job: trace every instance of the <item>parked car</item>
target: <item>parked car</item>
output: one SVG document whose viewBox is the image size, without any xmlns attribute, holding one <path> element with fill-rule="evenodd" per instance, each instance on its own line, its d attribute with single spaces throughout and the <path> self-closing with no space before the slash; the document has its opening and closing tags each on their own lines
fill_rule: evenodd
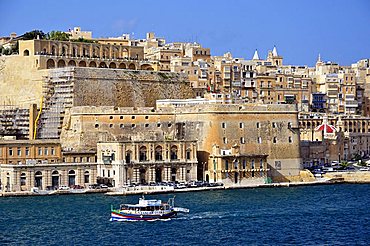
<svg viewBox="0 0 370 246">
<path fill-rule="evenodd" d="M 84 189 L 84 187 L 80 185 L 75 185 L 71 188 L 74 189 Z"/>
<path fill-rule="evenodd" d="M 69 187 L 65 185 L 62 185 L 57 188 L 60 190 L 70 190 L 70 187 Z"/>
<path fill-rule="evenodd" d="M 92 184 L 87 187 L 90 189 L 100 189 L 100 186 L 97 184 Z"/>
<path fill-rule="evenodd" d="M 109 188 L 108 187 L 108 186 L 104 184 L 100 184 L 100 188 L 105 189 Z"/>
<path fill-rule="evenodd" d="M 370 168 L 368 167 L 363 167 L 358 170 L 360 171 L 370 171 Z"/>
<path fill-rule="evenodd" d="M 173 188 L 178 189 L 182 189 L 187 188 L 186 184 L 183 182 L 179 182 L 181 183 L 175 184 L 175 187 Z"/>
</svg>

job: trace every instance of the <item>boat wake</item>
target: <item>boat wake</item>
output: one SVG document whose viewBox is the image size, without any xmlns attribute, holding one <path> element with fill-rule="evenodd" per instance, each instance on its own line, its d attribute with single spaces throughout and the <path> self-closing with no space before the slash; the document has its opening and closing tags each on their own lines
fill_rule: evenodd
<svg viewBox="0 0 370 246">
<path fill-rule="evenodd" d="M 194 214 L 190 216 L 187 216 L 174 218 L 174 220 L 188 220 L 207 219 L 211 219 L 218 218 L 218 219 L 234 217 L 240 217 L 242 213 L 234 212 L 230 213 L 226 212 L 202 212 L 200 213 Z"/>
</svg>

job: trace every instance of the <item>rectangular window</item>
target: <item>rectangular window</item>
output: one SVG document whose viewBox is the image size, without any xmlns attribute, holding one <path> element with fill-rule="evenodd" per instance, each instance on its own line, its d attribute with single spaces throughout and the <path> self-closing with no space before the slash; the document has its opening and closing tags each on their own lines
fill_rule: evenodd
<svg viewBox="0 0 370 246">
<path fill-rule="evenodd" d="M 103 178 L 105 175 L 105 170 L 103 168 L 102 172 L 103 176 L 102 174 Z"/>
<path fill-rule="evenodd" d="M 260 169 L 263 169 L 263 159 L 260 159 Z"/>
<path fill-rule="evenodd" d="M 48 154 L 48 148 L 46 146 L 44 149 L 44 155 L 47 156 Z"/>
<path fill-rule="evenodd" d="M 273 139 L 273 143 L 277 143 L 277 137 L 274 137 Z"/>
<path fill-rule="evenodd" d="M 230 169 L 228 167 L 228 160 L 225 160 L 225 170 L 226 170 Z"/>
<path fill-rule="evenodd" d="M 51 151 L 51 155 L 55 155 L 55 150 L 52 146 Z"/>
<path fill-rule="evenodd" d="M 13 150 L 10 146 L 9 151 L 9 156 L 13 156 Z"/>
<path fill-rule="evenodd" d="M 225 136 L 223 139 L 224 144 L 227 144 L 227 138 Z"/>
<path fill-rule="evenodd" d="M 246 169 L 246 160 L 243 160 L 243 169 Z"/>
<path fill-rule="evenodd" d="M 275 128 L 276 128 L 276 123 L 274 122 L 272 122 L 272 127 Z"/>
<path fill-rule="evenodd" d="M 257 141 L 260 145 L 262 142 L 262 138 L 260 137 L 259 136 Z"/>
<path fill-rule="evenodd" d="M 242 137 L 240 139 L 241 144 L 245 144 L 245 139 L 246 138 Z"/>
<path fill-rule="evenodd" d="M 290 135 L 288 138 L 289 143 L 292 143 L 292 137 Z"/>
<path fill-rule="evenodd" d="M 41 156 L 42 154 L 42 148 L 40 147 L 38 147 L 38 155 Z"/>
<path fill-rule="evenodd" d="M 17 149 L 17 155 L 20 156 L 21 156 L 22 152 L 21 154 L 21 148 L 19 146 Z"/>
<path fill-rule="evenodd" d="M 110 177 L 110 170 L 108 170 L 108 177 Z"/>
<path fill-rule="evenodd" d="M 251 169 L 254 169 L 255 167 L 255 160 L 253 158 L 251 161 Z"/>
<path fill-rule="evenodd" d="M 240 122 L 239 126 L 240 128 L 244 128 L 244 123 Z"/>
<path fill-rule="evenodd" d="M 281 170 L 281 161 L 275 161 L 275 169 L 277 170 Z"/>
<path fill-rule="evenodd" d="M 29 147 L 26 147 L 25 150 L 25 155 L 28 156 L 29 156 Z"/>
<path fill-rule="evenodd" d="M 258 121 L 256 124 L 257 129 L 258 128 L 260 128 L 260 123 Z"/>
<path fill-rule="evenodd" d="M 222 128 L 226 128 L 226 123 L 223 122 L 222 124 Z"/>
</svg>

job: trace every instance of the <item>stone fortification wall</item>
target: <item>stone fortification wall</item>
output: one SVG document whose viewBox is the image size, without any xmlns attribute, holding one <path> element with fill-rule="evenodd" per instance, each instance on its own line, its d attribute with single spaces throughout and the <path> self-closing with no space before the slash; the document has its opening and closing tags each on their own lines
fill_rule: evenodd
<svg viewBox="0 0 370 246">
<path fill-rule="evenodd" d="M 16 55 L 12 55 L 10 56 L 0 56 L 0 105 L 11 105 L 24 108 L 28 108 L 30 104 L 40 104 L 42 93 L 43 76 L 48 72 L 45 70 L 38 70 L 39 61 L 37 57 L 23 57 Z"/>
<path fill-rule="evenodd" d="M 75 72 L 74 85 L 74 106 L 104 106 L 127 107 L 145 107 L 154 106 L 157 99 L 177 98 L 182 99 L 194 97 L 193 91 L 190 86 L 190 83 L 186 75 L 175 73 L 163 72 L 126 70 L 118 69 L 81 68 L 80 68 L 74 68 Z"/>
<path fill-rule="evenodd" d="M 171 108 L 162 108 L 158 110 L 151 108 L 125 108 L 103 107 L 73 107 L 65 119 L 61 137 L 63 147 L 78 149 L 79 151 L 95 149 L 97 141 L 132 140 L 142 141 L 149 140 L 196 140 L 199 154 L 198 158 L 200 162 L 207 162 L 213 146 L 217 145 L 224 150 L 230 149 L 235 145 L 239 146 L 241 154 L 253 155 L 267 155 L 267 160 L 271 168 L 271 172 L 274 177 L 280 177 L 283 181 L 285 176 L 299 176 L 300 167 L 299 133 L 298 128 L 298 113 L 293 105 L 270 105 L 245 104 L 241 105 L 200 105 L 191 107 Z"/>
</svg>

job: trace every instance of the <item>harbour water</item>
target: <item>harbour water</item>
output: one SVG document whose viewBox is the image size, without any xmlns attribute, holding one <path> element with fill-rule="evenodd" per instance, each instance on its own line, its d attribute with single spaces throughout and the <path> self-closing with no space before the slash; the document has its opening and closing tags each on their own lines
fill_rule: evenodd
<svg viewBox="0 0 370 246">
<path fill-rule="evenodd" d="M 341 184 L 334 185 L 275 188 L 267 188 L 236 190 L 222 190 L 176 194 L 175 204 L 190 209 L 190 213 L 167 221 L 143 222 L 110 222 L 110 206 L 122 203 L 137 203 L 139 196 L 113 197 L 101 194 L 79 195 L 66 195 L 42 197 L 0 197 L 0 245 L 207 245 L 368 245 L 370 241 L 370 184 Z M 167 200 L 172 194 L 148 195 L 147 198 Z"/>
</svg>

